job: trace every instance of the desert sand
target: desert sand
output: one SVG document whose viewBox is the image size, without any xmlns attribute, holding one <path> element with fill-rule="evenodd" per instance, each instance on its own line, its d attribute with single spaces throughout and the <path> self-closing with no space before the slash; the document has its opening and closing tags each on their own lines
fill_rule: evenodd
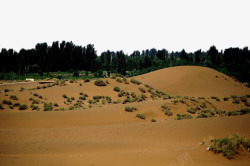
<svg viewBox="0 0 250 166">
<path fill-rule="evenodd" d="M 243 151 L 233 159 L 227 159 L 221 154 L 216 154 L 207 150 L 209 139 L 223 137 L 235 133 L 249 139 L 250 125 L 250 115 L 246 115 L 203 118 L 197 118 L 193 115 L 194 119 L 175 120 L 177 113 L 187 113 L 188 106 L 180 102 L 174 104 L 171 99 L 152 99 L 149 92 L 144 93 L 147 97 L 145 101 L 122 104 L 106 103 L 102 104 L 101 100 L 96 104 L 92 104 L 90 109 L 87 101 L 97 95 L 111 96 L 113 102 L 119 99 L 123 101 L 125 97 L 118 97 L 118 93 L 112 89 L 116 86 L 128 92 L 135 92 L 137 96 L 142 92 L 137 88 L 145 85 L 136 85 L 130 82 L 128 77 L 129 84 L 119 83 L 114 79 L 108 78 L 108 86 L 100 87 L 95 85 L 94 80 L 84 83 L 83 79 L 73 83 L 66 81 L 67 86 L 58 86 L 36 89 L 37 86 L 44 86 L 38 83 L 0 85 L 0 100 L 10 100 L 10 95 L 16 95 L 19 99 L 11 102 L 25 103 L 29 106 L 27 110 L 20 111 L 17 106 L 10 110 L 7 105 L 3 105 L 4 109 L 0 111 L 0 165 L 38 165 L 42 166 L 57 165 L 115 166 L 136 166 L 140 165 L 149 166 L 227 165 L 250 165 L 250 157 L 249 152 Z M 246 107 L 243 102 L 234 105 L 231 98 L 227 101 L 223 101 L 222 98 L 232 95 L 242 96 L 250 93 L 250 89 L 223 74 L 211 69 L 203 67 L 184 66 L 164 69 L 135 77 L 144 84 L 148 84 L 155 88 L 174 96 L 204 97 L 206 99 L 197 99 L 200 104 L 205 100 L 209 101 L 208 108 L 223 109 L 227 111 L 238 110 Z M 73 110 L 67 110 L 78 99 L 80 91 L 89 95 L 83 102 L 84 109 L 80 108 Z M 64 111 L 44 111 L 42 102 L 58 103 L 59 107 L 54 108 L 64 108 Z M 41 103 L 35 105 L 41 107 L 39 111 L 30 109 L 32 101 L 28 99 L 32 97 L 39 99 Z M 173 116 L 166 116 L 161 108 L 161 104 L 167 104 L 171 109 Z M 76 99 L 67 105 L 66 99 L 62 97 L 63 93 Z M 133 106 L 137 108 L 133 113 L 124 111 L 124 106 Z M 138 112 L 146 116 L 145 120 L 135 117 Z M 220 101 L 213 100 L 211 96 L 219 97 Z M 34 93 L 41 95 L 42 99 L 35 97 Z M 194 102 L 188 101 L 190 106 L 195 106 Z M 155 118 L 158 122 L 151 122 L 151 118 Z M 205 141 L 205 145 L 200 145 L 201 141 Z M 9 89 L 9 92 L 4 92 L 4 89 Z M 21 87 L 26 90 L 20 91 Z"/>
</svg>

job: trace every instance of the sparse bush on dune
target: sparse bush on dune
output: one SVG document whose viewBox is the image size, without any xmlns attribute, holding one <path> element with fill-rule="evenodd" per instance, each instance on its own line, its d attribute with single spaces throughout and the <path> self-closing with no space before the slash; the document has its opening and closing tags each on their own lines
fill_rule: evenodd
<svg viewBox="0 0 250 166">
<path fill-rule="evenodd" d="M 164 114 L 165 112 L 165 115 L 170 116 L 174 115 L 173 114 L 170 110 L 165 110 Z"/>
<path fill-rule="evenodd" d="M 14 107 L 20 106 L 20 103 L 14 103 Z"/>
<path fill-rule="evenodd" d="M 11 105 L 9 105 L 10 110 L 11 109 L 13 109 L 15 108 Z"/>
<path fill-rule="evenodd" d="M 171 99 L 172 97 L 170 95 L 166 94 L 167 95 L 163 95 L 162 97 L 164 100 L 167 99 Z"/>
<path fill-rule="evenodd" d="M 136 98 L 136 96 L 135 92 L 131 92 L 131 96 L 132 98 Z"/>
<path fill-rule="evenodd" d="M 38 97 L 38 95 L 39 94 L 35 93 L 32 95 Z"/>
<path fill-rule="evenodd" d="M 152 117 L 151 122 L 157 122 L 157 120 L 153 118 Z"/>
<path fill-rule="evenodd" d="M 196 109 L 192 107 L 191 107 L 187 109 L 187 113 L 188 112 L 192 114 L 195 114 L 196 113 Z"/>
<path fill-rule="evenodd" d="M 65 94 L 62 95 L 63 98 L 67 98 L 67 95 Z"/>
<path fill-rule="evenodd" d="M 243 103 L 246 105 L 244 106 L 250 107 L 250 103 L 248 102 Z"/>
<path fill-rule="evenodd" d="M 178 102 L 178 100 L 176 99 L 175 99 L 170 102 L 173 102 L 173 104 L 177 104 Z"/>
<path fill-rule="evenodd" d="M 12 102 L 9 100 L 5 100 L 5 98 L 2 102 L 2 104 L 11 105 L 12 105 Z"/>
<path fill-rule="evenodd" d="M 41 95 L 37 96 L 41 99 L 43 99 L 43 97 Z"/>
<path fill-rule="evenodd" d="M 7 89 L 4 89 L 4 92 L 9 92 L 11 90 Z"/>
<path fill-rule="evenodd" d="M 33 99 L 32 102 L 32 104 L 39 104 L 41 102 L 37 99 Z"/>
<path fill-rule="evenodd" d="M 0 105 L 0 109 L 4 109 L 1 103 Z"/>
<path fill-rule="evenodd" d="M 198 97 L 198 99 L 200 99 L 204 100 L 206 98 L 204 97 Z"/>
<path fill-rule="evenodd" d="M 28 108 L 27 104 L 23 104 L 19 106 L 19 110 L 26 110 Z"/>
<path fill-rule="evenodd" d="M 119 92 L 120 92 L 120 88 L 117 86 L 115 86 L 114 89 L 114 91 Z"/>
<path fill-rule="evenodd" d="M 146 93 L 146 92 L 145 88 L 141 87 L 139 87 L 139 89 L 142 93 Z"/>
<path fill-rule="evenodd" d="M 134 112 L 132 111 L 137 110 L 137 108 L 135 107 L 125 106 L 125 111 L 128 112 Z"/>
<path fill-rule="evenodd" d="M 117 104 L 121 103 L 121 100 L 117 99 L 119 100 L 113 101 L 113 104 Z"/>
<path fill-rule="evenodd" d="M 142 114 L 137 114 L 136 117 L 141 119 L 145 119 L 145 116 Z"/>
<path fill-rule="evenodd" d="M 144 86 L 152 90 L 153 88 L 153 87 L 147 84 L 144 85 Z"/>
<path fill-rule="evenodd" d="M 88 79 L 84 79 L 85 84 L 86 82 L 90 82 L 90 79 L 86 78 Z"/>
<path fill-rule="evenodd" d="M 122 82 L 121 78 L 116 78 L 116 81 L 120 83 L 122 83 Z"/>
<path fill-rule="evenodd" d="M 130 82 L 134 83 L 132 84 L 140 85 L 142 83 L 140 81 L 133 79 L 131 79 Z"/>
<path fill-rule="evenodd" d="M 242 102 L 247 102 L 247 96 L 241 96 L 240 98 Z"/>
<path fill-rule="evenodd" d="M 106 86 L 106 84 L 103 80 L 99 79 L 97 80 L 93 83 L 97 86 Z"/>
<path fill-rule="evenodd" d="M 43 107 L 44 105 L 44 111 L 52 111 L 53 110 L 53 106 L 52 103 L 44 103 Z"/>
<path fill-rule="evenodd" d="M 18 100 L 18 99 L 16 95 L 12 95 L 11 94 L 10 99 L 17 100 Z"/>
<path fill-rule="evenodd" d="M 52 104 L 56 107 L 60 106 L 57 104 L 59 103 L 57 103 Z"/>
<path fill-rule="evenodd" d="M 125 77 L 124 76 L 123 81 L 125 84 L 129 84 L 129 83 Z"/>
<path fill-rule="evenodd" d="M 216 99 L 214 100 L 220 101 L 220 99 L 216 96 L 211 96 L 211 99 Z"/>
<path fill-rule="evenodd" d="M 238 98 L 237 95 L 232 95 L 229 97 L 234 98 Z"/>
<path fill-rule="evenodd" d="M 190 98 L 190 101 L 197 103 L 198 103 L 198 100 L 194 98 Z"/>
<path fill-rule="evenodd" d="M 176 120 L 188 119 L 192 119 L 192 116 L 189 114 L 182 114 L 178 113 L 176 114 L 177 118 L 174 119 Z"/>
<path fill-rule="evenodd" d="M 215 153 L 221 153 L 226 157 L 229 159 L 235 158 L 233 157 L 237 155 L 238 155 L 242 149 L 247 149 L 247 151 L 250 147 L 250 140 L 245 138 L 243 138 L 237 135 L 237 134 L 233 134 L 226 137 L 218 139 L 213 139 L 211 140 L 211 144 L 209 148 L 209 149 Z"/>
<path fill-rule="evenodd" d="M 30 106 L 32 110 L 39 110 L 40 108 L 38 106 L 31 104 Z"/>
<path fill-rule="evenodd" d="M 231 98 L 227 97 L 224 97 L 223 100 L 225 101 L 227 101 Z"/>
<path fill-rule="evenodd" d="M 240 104 L 238 103 L 240 102 L 238 98 L 233 98 L 233 99 L 232 103 L 236 104 Z"/>
<path fill-rule="evenodd" d="M 41 87 L 39 86 L 37 86 L 36 89 L 41 89 Z"/>
<path fill-rule="evenodd" d="M 200 107 L 202 108 L 206 108 L 206 103 L 205 102 L 201 102 Z"/>
<path fill-rule="evenodd" d="M 224 110 L 218 109 L 220 110 L 216 110 L 216 114 L 220 115 L 221 116 L 225 116 L 226 115 L 226 111 Z"/>
<path fill-rule="evenodd" d="M 165 104 L 164 104 L 160 106 L 162 107 L 161 108 L 164 110 L 170 110 L 170 107 Z"/>
</svg>

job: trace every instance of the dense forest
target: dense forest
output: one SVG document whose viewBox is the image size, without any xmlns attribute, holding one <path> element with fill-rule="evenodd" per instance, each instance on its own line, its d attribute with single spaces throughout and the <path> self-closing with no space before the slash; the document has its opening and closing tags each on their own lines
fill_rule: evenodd
<svg viewBox="0 0 250 166">
<path fill-rule="evenodd" d="M 7 50 L 3 48 L 0 53 L 0 79 L 6 79 L 5 75 L 9 73 L 19 75 L 25 75 L 31 73 L 38 73 L 41 75 L 45 74 L 49 75 L 49 72 L 65 71 L 69 72 L 90 71 L 100 78 L 104 70 L 108 73 L 119 73 L 125 75 L 132 76 L 142 74 L 159 69 L 168 67 L 186 65 L 193 65 L 210 67 L 228 75 L 233 76 L 242 82 L 250 82 L 250 50 L 246 47 L 242 49 L 240 48 L 230 48 L 220 51 L 217 50 L 215 46 L 211 46 L 209 50 L 206 51 L 198 50 L 194 52 L 188 53 L 183 49 L 181 52 L 169 52 L 165 49 L 159 50 L 154 49 L 154 48 L 141 51 L 134 51 L 131 55 L 127 55 L 122 51 L 115 52 L 107 50 L 99 55 L 97 55 L 94 45 L 90 44 L 84 47 L 75 45 L 71 42 L 67 42 L 63 41 L 60 43 L 57 41 L 50 46 L 46 43 L 38 43 L 34 49 L 21 49 L 18 53 L 12 49 Z"/>
</svg>

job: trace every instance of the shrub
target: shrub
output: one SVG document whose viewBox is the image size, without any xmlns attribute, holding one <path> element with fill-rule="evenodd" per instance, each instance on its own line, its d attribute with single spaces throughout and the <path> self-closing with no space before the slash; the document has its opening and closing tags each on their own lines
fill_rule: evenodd
<svg viewBox="0 0 250 166">
<path fill-rule="evenodd" d="M 32 102 L 32 104 L 39 104 L 41 102 L 39 100 L 35 99 L 33 99 Z"/>
<path fill-rule="evenodd" d="M 23 104 L 19 106 L 19 110 L 25 110 L 29 107 L 25 104 Z"/>
<path fill-rule="evenodd" d="M 151 122 L 156 122 L 156 119 L 153 119 L 152 117 Z"/>
<path fill-rule="evenodd" d="M 133 79 L 131 79 L 130 82 L 134 83 L 132 84 L 140 85 L 142 83 L 140 81 Z"/>
<path fill-rule="evenodd" d="M 125 77 L 124 76 L 123 81 L 125 84 L 129 84 L 129 83 Z"/>
<path fill-rule="evenodd" d="M 37 97 L 38 95 L 39 94 L 35 93 L 32 95 Z"/>
<path fill-rule="evenodd" d="M 238 111 L 228 111 L 227 115 L 230 116 L 235 116 L 240 115 L 240 112 Z"/>
<path fill-rule="evenodd" d="M 116 78 L 116 81 L 120 83 L 122 83 L 122 82 L 121 78 Z"/>
<path fill-rule="evenodd" d="M 136 96 L 135 92 L 131 92 L 131 94 L 132 98 L 136 98 Z"/>
<path fill-rule="evenodd" d="M 17 100 L 18 100 L 18 99 L 16 95 L 12 95 L 11 94 L 10 99 Z"/>
<path fill-rule="evenodd" d="M 202 108 L 206 108 L 206 103 L 205 102 L 201 102 L 200 107 Z"/>
<path fill-rule="evenodd" d="M 67 98 L 67 95 L 65 94 L 62 95 L 63 98 Z"/>
<path fill-rule="evenodd" d="M 198 100 L 194 98 L 190 98 L 190 100 L 196 103 L 198 102 Z"/>
<path fill-rule="evenodd" d="M 233 98 L 233 99 L 232 103 L 236 104 L 240 104 L 238 103 L 240 102 L 238 98 Z"/>
<path fill-rule="evenodd" d="M 138 108 L 134 107 L 125 106 L 125 111 L 128 112 L 133 112 L 134 110 L 138 110 L 136 109 Z"/>
<path fill-rule="evenodd" d="M 75 108 L 74 106 L 71 106 L 67 109 L 72 110 L 76 109 Z"/>
<path fill-rule="evenodd" d="M 246 96 L 242 96 L 240 97 L 242 102 L 247 102 L 247 97 Z"/>
<path fill-rule="evenodd" d="M 0 109 L 4 109 L 1 103 L 0 105 Z"/>
<path fill-rule="evenodd" d="M 20 106 L 20 103 L 14 103 L 14 107 Z"/>
<path fill-rule="evenodd" d="M 229 159 L 235 158 L 233 157 L 238 154 L 239 154 L 241 149 L 243 148 L 248 149 L 250 144 L 249 145 L 250 140 L 249 139 L 245 139 L 241 137 L 236 134 L 233 134 L 226 137 L 218 139 L 212 139 L 211 141 L 210 150 L 214 152 L 215 153 L 223 153 L 223 155 Z"/>
<path fill-rule="evenodd" d="M 39 107 L 35 105 L 31 104 L 31 106 L 29 106 L 33 109 L 31 110 L 39 110 Z"/>
<path fill-rule="evenodd" d="M 153 89 L 153 87 L 147 84 L 144 85 L 144 86 L 150 89 Z"/>
<path fill-rule="evenodd" d="M 226 111 L 224 110 L 219 110 L 221 109 L 217 110 L 216 109 L 216 114 L 221 115 L 219 116 L 223 116 L 226 115 Z"/>
<path fill-rule="evenodd" d="M 44 105 L 44 111 L 52 111 L 53 109 L 52 103 L 44 103 L 43 107 Z"/>
<path fill-rule="evenodd" d="M 237 98 L 237 95 L 232 95 L 229 97 L 233 98 Z"/>
<path fill-rule="evenodd" d="M 162 107 L 161 108 L 164 110 L 170 110 L 170 107 L 165 104 L 164 104 L 160 106 Z"/>
<path fill-rule="evenodd" d="M 54 106 L 57 107 L 59 106 L 58 103 L 54 103 Z"/>
<path fill-rule="evenodd" d="M 165 115 L 170 116 L 174 115 L 173 114 L 170 110 L 165 110 Z"/>
<path fill-rule="evenodd" d="M 216 96 L 211 96 L 211 99 L 216 99 L 214 100 L 220 101 L 220 99 Z"/>
<path fill-rule="evenodd" d="M 224 97 L 223 99 L 224 101 L 228 101 L 229 99 L 229 97 Z"/>
<path fill-rule="evenodd" d="M 179 113 L 175 115 L 177 116 L 176 120 L 187 119 L 192 119 L 192 116 L 189 114 L 179 114 Z"/>
<path fill-rule="evenodd" d="M 88 78 L 84 80 L 85 84 L 87 82 L 90 82 L 90 78 L 89 80 Z"/>
<path fill-rule="evenodd" d="M 201 113 L 197 116 L 195 117 L 197 118 L 208 118 L 210 116 L 206 113 Z"/>
<path fill-rule="evenodd" d="M 43 97 L 41 95 L 37 96 L 41 99 L 43 99 Z"/>
<path fill-rule="evenodd" d="M 2 104 L 12 105 L 12 102 L 9 100 L 4 100 L 3 99 Z"/>
<path fill-rule="evenodd" d="M 99 79 L 97 80 L 93 83 L 97 86 L 106 86 L 106 83 L 102 80 Z"/>
<path fill-rule="evenodd" d="M 141 119 L 145 119 L 145 116 L 142 114 L 137 114 L 136 117 Z"/>
<path fill-rule="evenodd" d="M 7 89 L 4 89 L 4 92 L 9 92 L 11 90 Z"/>
<path fill-rule="evenodd" d="M 248 108 L 244 108 L 239 111 L 241 115 L 248 114 L 250 113 L 250 109 Z"/>
<path fill-rule="evenodd" d="M 75 100 L 75 97 L 72 97 L 69 99 L 74 100 Z"/>
<path fill-rule="evenodd" d="M 195 114 L 196 112 L 196 110 L 192 107 L 191 107 L 187 109 L 187 113 L 188 112 L 192 114 Z"/>
<path fill-rule="evenodd" d="M 245 102 L 245 106 L 250 107 L 250 103 L 249 102 Z"/>
<path fill-rule="evenodd" d="M 82 83 L 79 83 L 79 86 L 82 86 Z"/>
<path fill-rule="evenodd" d="M 167 95 L 163 95 L 162 98 L 165 99 L 171 99 L 172 97 L 170 95 L 166 94 Z"/>
<path fill-rule="evenodd" d="M 11 109 L 13 109 L 15 108 L 11 105 L 9 105 L 10 110 Z"/>
<path fill-rule="evenodd" d="M 198 99 L 203 99 L 204 101 L 205 97 L 198 97 Z"/>
<path fill-rule="evenodd" d="M 119 92 L 120 92 L 120 88 L 117 86 L 115 86 L 114 89 L 114 91 Z"/>
<path fill-rule="evenodd" d="M 83 95 L 83 92 L 80 92 L 79 95 Z"/>
<path fill-rule="evenodd" d="M 171 101 L 175 104 L 179 103 L 178 102 L 178 101 L 179 100 L 175 99 Z"/>
<path fill-rule="evenodd" d="M 139 89 L 142 93 L 146 93 L 146 92 L 145 88 L 141 87 L 139 87 Z"/>
<path fill-rule="evenodd" d="M 39 86 L 37 86 L 36 89 L 41 89 L 41 87 Z"/>
</svg>

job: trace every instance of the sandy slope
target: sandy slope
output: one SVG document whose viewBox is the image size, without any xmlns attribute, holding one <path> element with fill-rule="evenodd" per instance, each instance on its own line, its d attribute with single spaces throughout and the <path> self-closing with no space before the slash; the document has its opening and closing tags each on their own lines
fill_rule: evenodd
<svg viewBox="0 0 250 166">
<path fill-rule="evenodd" d="M 234 94 L 239 95 L 249 94 L 250 92 L 249 88 L 246 87 L 235 81 L 231 78 L 215 70 L 209 68 L 196 66 L 181 66 L 177 67 L 166 68 L 149 73 L 135 77 L 137 79 L 143 82 L 143 83 L 147 83 L 154 87 L 165 91 L 170 94 L 174 95 L 193 96 L 197 97 L 200 96 L 204 96 L 209 97 L 213 95 L 215 96 L 222 97 L 229 96 Z"/>
<path fill-rule="evenodd" d="M 153 166 L 223 165 L 250 165 L 249 152 L 243 152 L 233 160 L 229 160 L 221 155 L 217 155 L 206 151 L 207 145 L 202 146 L 198 144 L 203 140 L 208 140 L 213 137 L 222 137 L 236 132 L 242 136 L 249 137 L 250 127 L 250 115 L 230 117 L 219 117 L 204 119 L 174 120 L 176 113 L 187 113 L 188 105 L 181 103 L 173 104 L 171 99 L 165 100 L 161 99 L 151 100 L 149 92 L 145 93 L 147 97 L 146 101 L 123 104 L 108 104 L 102 105 L 101 101 L 89 108 L 87 101 L 95 95 L 101 95 L 110 96 L 113 101 L 126 99 L 123 97 L 119 97 L 113 89 L 115 85 L 126 91 L 141 94 L 138 88 L 144 85 L 139 85 L 119 83 L 113 79 L 107 79 L 110 83 L 105 87 L 96 87 L 93 82 L 85 83 L 81 80 L 76 83 L 69 83 L 65 86 L 55 86 L 44 89 L 33 89 L 38 86 L 42 86 L 37 83 L 31 84 L 0 85 L 0 102 L 4 99 L 10 100 L 10 95 L 14 94 L 18 97 L 17 101 L 11 100 L 13 103 L 17 102 L 31 104 L 30 98 L 35 92 L 44 97 L 39 102 L 57 102 L 60 108 L 68 109 L 79 98 L 79 92 L 87 93 L 89 96 L 83 105 L 88 109 L 43 112 L 43 103 L 37 104 L 41 111 L 33 111 L 29 109 L 21 112 L 16 108 L 11 110 L 4 104 L 4 110 L 0 110 L 0 165 L 61 165 L 112 166 L 136 166 L 140 165 Z M 173 95 L 203 96 L 208 97 L 214 96 L 223 97 L 232 94 L 242 95 L 249 94 L 249 89 L 243 86 L 226 76 L 211 69 L 200 67 L 174 67 L 153 72 L 135 78 Z M 206 97 L 213 104 L 207 104 L 207 108 L 213 108 L 229 110 L 238 110 L 246 107 L 243 102 L 234 105 L 231 98 L 227 101 L 217 101 Z M 165 115 L 161 108 L 162 103 L 170 106 L 174 116 L 169 117 Z M 124 112 L 124 105 L 134 106 L 139 109 L 134 112 Z M 69 105 L 65 104 L 66 99 L 62 98 L 62 94 L 76 98 Z M 138 112 L 146 116 L 145 121 L 135 117 Z M 157 122 L 152 124 L 151 118 L 155 118 Z M 10 92 L 4 93 L 3 89 L 10 89 Z M 187 101 L 190 106 L 196 105 L 190 101 Z M 21 87 L 25 88 L 24 92 L 19 91 Z M 181 157 L 186 157 L 186 160 L 181 160 Z M 204 98 L 198 102 L 204 102 Z"/>
</svg>

